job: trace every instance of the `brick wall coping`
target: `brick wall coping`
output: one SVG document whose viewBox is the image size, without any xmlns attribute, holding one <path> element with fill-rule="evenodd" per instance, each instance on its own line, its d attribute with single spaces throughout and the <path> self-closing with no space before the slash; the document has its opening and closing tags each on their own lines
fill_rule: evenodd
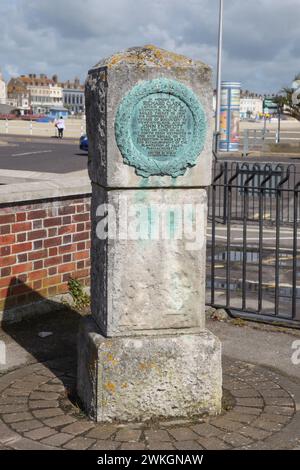
<svg viewBox="0 0 300 470">
<path fill-rule="evenodd" d="M 20 183 L 5 185 L 0 185 L 0 204 L 11 204 L 19 202 L 42 200 L 43 199 L 89 194 L 91 193 L 91 184 L 88 176 L 79 176 L 77 177 L 72 177 L 58 178 L 54 181 L 45 181 Z"/>
</svg>

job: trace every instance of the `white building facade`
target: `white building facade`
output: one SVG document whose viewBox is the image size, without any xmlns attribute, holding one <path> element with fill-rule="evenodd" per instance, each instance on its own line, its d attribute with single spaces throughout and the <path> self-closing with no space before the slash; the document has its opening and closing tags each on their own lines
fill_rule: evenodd
<svg viewBox="0 0 300 470">
<path fill-rule="evenodd" d="M 63 106 L 63 98 L 62 89 L 59 85 L 55 84 L 50 84 L 46 85 L 28 85 L 28 90 L 30 98 L 30 106 L 32 110 L 33 114 L 41 114 L 48 113 L 51 108 Z"/>
<path fill-rule="evenodd" d="M 260 97 L 242 97 L 240 101 L 240 114 L 241 118 L 255 118 L 260 114 L 263 112 L 263 99 Z"/>
<path fill-rule="evenodd" d="M 6 104 L 6 84 L 2 77 L 1 71 L 0 73 L 0 104 Z"/>
</svg>

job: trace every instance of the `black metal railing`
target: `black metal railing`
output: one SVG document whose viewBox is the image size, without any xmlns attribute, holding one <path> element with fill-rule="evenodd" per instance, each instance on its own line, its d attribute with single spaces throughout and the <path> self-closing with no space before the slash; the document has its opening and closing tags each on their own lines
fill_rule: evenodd
<svg viewBox="0 0 300 470">
<path fill-rule="evenodd" d="M 295 165 L 246 163 L 234 162 L 215 163 L 213 183 L 209 191 L 208 261 L 209 267 L 207 280 L 207 301 L 210 305 L 227 308 L 232 314 L 243 317 L 261 319 L 265 321 L 275 321 L 300 327 L 300 252 L 298 248 L 299 241 L 298 234 L 300 221 L 299 204 L 300 178 Z"/>
<path fill-rule="evenodd" d="M 230 200 L 231 208 L 231 212 L 230 216 L 232 221 L 244 220 L 244 194 L 246 188 L 247 202 L 247 216 L 249 221 L 258 221 L 261 210 L 264 223 L 275 224 L 278 217 L 282 223 L 294 224 L 294 211 L 293 207 L 294 193 L 293 191 L 298 180 L 300 180 L 300 173 L 298 173 L 294 164 L 289 165 L 266 163 L 266 164 L 254 163 L 228 162 L 224 162 L 215 164 L 213 173 L 215 205 L 209 204 L 209 216 L 212 217 L 212 211 L 214 206 L 214 216 L 226 223 L 228 210 L 227 202 L 229 190 L 231 194 Z M 280 194 L 282 198 L 279 215 L 276 211 L 276 201 L 273 196 Z M 298 223 L 300 222 L 299 211 L 297 217 Z M 211 198 L 212 189 L 209 194 Z"/>
</svg>

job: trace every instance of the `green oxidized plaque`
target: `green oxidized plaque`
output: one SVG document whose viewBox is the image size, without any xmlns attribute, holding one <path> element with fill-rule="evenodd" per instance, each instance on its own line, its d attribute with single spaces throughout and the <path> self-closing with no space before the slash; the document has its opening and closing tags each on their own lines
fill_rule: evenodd
<svg viewBox="0 0 300 470">
<path fill-rule="evenodd" d="M 195 165 L 204 145 L 206 136 L 206 117 L 202 105 L 193 91 L 181 83 L 174 80 L 160 78 L 140 83 L 129 91 L 120 104 L 117 113 L 115 123 L 115 133 L 118 146 L 123 156 L 124 162 L 134 167 L 138 175 L 145 177 L 156 175 L 177 177 L 184 174 L 187 168 Z"/>
</svg>

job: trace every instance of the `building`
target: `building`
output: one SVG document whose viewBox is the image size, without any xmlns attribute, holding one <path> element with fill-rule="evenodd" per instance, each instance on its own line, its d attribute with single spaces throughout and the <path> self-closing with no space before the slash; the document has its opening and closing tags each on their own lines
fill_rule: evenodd
<svg viewBox="0 0 300 470">
<path fill-rule="evenodd" d="M 62 88 L 58 82 L 56 74 L 50 80 L 46 75 L 42 74 L 38 77 L 34 74 L 28 76 L 31 81 L 27 82 L 27 88 L 29 92 L 30 100 L 30 104 L 33 114 L 48 114 L 51 108 L 63 106 L 63 99 Z"/>
<path fill-rule="evenodd" d="M 240 105 L 240 117 L 243 118 L 255 118 L 260 115 L 263 111 L 263 100 L 259 98 L 241 98 Z"/>
<path fill-rule="evenodd" d="M 63 106 L 63 99 L 62 88 L 58 82 L 56 74 L 52 78 L 48 78 L 45 74 L 41 74 L 38 76 L 35 74 L 30 74 L 28 75 L 22 75 L 19 77 L 11 79 L 8 85 L 8 99 L 16 99 L 18 107 L 20 110 L 21 114 L 26 114 L 26 111 L 35 114 L 48 114 L 51 108 Z"/>
<path fill-rule="evenodd" d="M 248 92 L 250 91 L 242 91 L 241 93 L 240 108 L 240 116 L 242 119 L 251 118 L 255 118 L 260 115 L 263 111 L 263 96 L 253 93 Z"/>
<path fill-rule="evenodd" d="M 31 113 L 30 112 L 29 93 L 27 89 L 26 85 L 23 81 L 18 78 L 12 78 L 9 82 L 7 88 L 7 96 L 6 103 L 11 106 L 12 106 L 22 115 Z"/>
<path fill-rule="evenodd" d="M 2 77 L 2 74 L 0 70 L 0 104 L 6 104 L 6 84 Z"/>
<path fill-rule="evenodd" d="M 63 103 L 64 107 L 68 109 L 71 114 L 81 114 L 85 112 L 84 86 L 80 84 L 79 78 L 75 78 L 74 82 L 67 81 L 63 85 Z"/>
</svg>

